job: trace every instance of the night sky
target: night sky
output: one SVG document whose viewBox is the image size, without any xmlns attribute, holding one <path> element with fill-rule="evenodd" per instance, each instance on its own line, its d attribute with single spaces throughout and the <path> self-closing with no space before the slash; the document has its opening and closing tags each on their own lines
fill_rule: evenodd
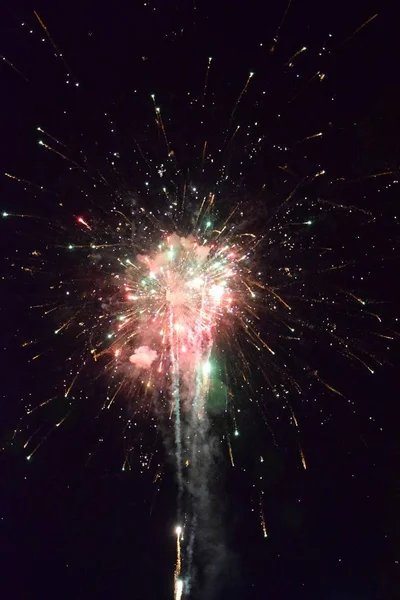
<svg viewBox="0 0 400 600">
<path fill-rule="evenodd" d="M 224 442 L 211 482 L 215 521 L 224 539 L 222 566 L 215 564 L 218 552 L 198 551 L 198 571 L 189 598 L 392 600 L 400 599 L 400 494 L 398 406 L 398 305 L 399 299 L 398 190 L 400 151 L 400 87 L 397 74 L 395 17 L 378 2 L 294 0 L 274 3 L 196 0 L 156 0 L 110 3 L 27 1 L 0 8 L 1 133 L 0 212 L 36 215 L 32 218 L 5 217 L 1 222 L 2 289 L 1 304 L 3 374 L 0 401 L 0 595 L 20 599 L 56 598 L 74 600 L 101 598 L 172 599 L 176 536 L 176 475 L 171 449 L 156 430 L 157 416 L 131 406 L 128 392 L 111 412 L 99 410 L 110 387 L 106 373 L 99 376 L 98 363 L 88 362 L 76 384 L 72 403 L 60 392 L 69 376 L 68 355 L 78 359 L 76 333 L 63 332 L 62 342 L 51 333 L 61 321 L 35 307 L 49 302 L 49 281 L 73 277 L 84 290 L 85 264 L 60 247 L 80 243 L 76 215 L 95 219 L 97 206 L 107 207 L 107 198 L 68 160 L 38 145 L 39 138 L 97 173 L 106 173 L 109 188 L 124 198 L 134 190 L 153 211 L 160 207 L 153 176 L 146 191 L 146 165 L 138 166 L 142 154 L 157 163 L 168 160 L 162 132 L 156 125 L 152 93 L 161 109 L 171 153 L 168 169 L 175 169 L 182 186 L 211 186 L 216 181 L 218 160 L 222 155 L 229 181 L 221 199 L 221 212 L 240 199 L 256 234 L 262 236 L 272 208 L 299 186 L 296 194 L 360 209 L 311 215 L 313 233 L 302 232 L 301 258 L 305 271 L 315 274 L 308 290 L 347 291 L 353 294 L 338 320 L 355 344 L 374 374 L 357 361 L 333 352 L 322 336 L 304 334 L 296 347 L 300 361 L 288 350 L 287 368 L 303 390 L 301 396 L 276 397 L 251 357 L 251 392 L 232 384 L 239 436 L 232 436 L 233 468 Z M 326 277 L 307 250 L 309 241 L 331 247 L 350 268 Z M 211 419 L 217 438 L 226 439 L 226 423 L 216 410 Z M 302 300 L 308 321 L 315 322 L 322 313 L 310 298 Z M 235 346 L 223 348 L 232 371 L 241 359 Z M 259 327 L 276 344 L 280 333 L 265 320 Z M 255 74 L 235 110 L 235 103 L 251 71 Z M 136 425 L 127 442 L 124 425 L 132 418 Z M 24 271 L 37 247 L 43 258 Z M 53 396 L 55 400 L 41 410 L 25 413 Z M 207 143 L 206 169 L 200 168 L 204 139 Z M 264 537 L 260 517 L 260 497 L 268 536 Z M 65 146 L 37 132 L 40 126 Z M 311 181 L 311 176 L 323 169 L 327 174 Z M 356 309 L 376 316 L 358 318 Z M 270 259 L 279 264 L 279 246 Z M 292 406 L 300 427 L 293 426 Z M 208 58 L 211 62 L 204 94 Z M 259 268 L 268 270 L 266 257 Z"/>
</svg>

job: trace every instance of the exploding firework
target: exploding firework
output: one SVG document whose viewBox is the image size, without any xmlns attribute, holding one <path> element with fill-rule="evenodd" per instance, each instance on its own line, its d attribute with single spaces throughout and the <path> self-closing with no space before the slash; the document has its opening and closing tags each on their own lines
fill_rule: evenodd
<svg viewBox="0 0 400 600">
<path fill-rule="evenodd" d="M 116 174 L 120 153 L 112 149 L 104 172 L 81 151 L 75 152 L 46 128 L 38 127 L 40 149 L 69 168 L 56 192 L 57 211 L 3 211 L 7 223 L 22 218 L 34 231 L 22 258 L 9 257 L 10 273 L 18 269 L 40 288 L 40 301 L 29 300 L 30 309 L 39 309 L 53 335 L 45 350 L 37 350 L 38 339 L 20 340 L 34 362 L 54 348 L 67 368 L 55 396 L 29 407 L 15 430 L 11 444 L 21 436 L 29 461 L 54 429 L 62 425 L 77 398 L 82 378 L 106 376 L 108 391 L 100 409 L 105 411 L 120 402 L 136 415 L 146 412 L 162 424 L 168 453 L 173 454 L 178 486 L 176 544 L 174 595 L 176 600 L 188 595 L 194 578 L 194 554 L 198 533 L 213 520 L 209 491 L 214 461 L 223 452 L 235 468 L 233 437 L 239 437 L 237 398 L 243 396 L 256 405 L 274 438 L 264 396 L 274 397 L 287 412 L 296 435 L 299 465 L 307 469 L 293 398 L 300 398 L 312 383 L 344 398 L 346 394 L 316 369 L 313 358 L 323 347 L 330 359 L 334 354 L 373 373 L 379 361 L 364 339 L 365 321 L 370 329 L 381 324 L 380 316 L 364 297 L 351 286 L 347 275 L 356 262 L 336 232 L 353 228 L 367 239 L 376 221 L 369 211 L 333 197 L 331 190 L 342 186 L 342 178 L 329 176 L 317 160 L 306 165 L 306 173 L 298 174 L 290 165 L 291 154 L 286 144 L 268 146 L 267 136 L 259 133 L 250 109 L 245 116 L 254 129 L 249 139 L 241 142 L 241 160 L 234 162 L 241 125 L 235 121 L 256 77 L 251 71 L 238 88 L 218 145 L 202 138 L 197 149 L 196 166 L 189 174 L 180 166 L 167 119 L 151 94 L 157 140 L 144 150 L 142 142 L 134 140 L 129 149 L 135 157 L 140 184 L 120 183 Z M 267 147 L 276 164 L 278 193 L 272 192 L 264 181 L 251 182 L 256 190 L 249 192 L 240 178 L 262 162 Z M 40 427 L 31 432 L 26 424 L 32 414 L 61 398 L 70 402 L 65 413 L 44 435 Z M 218 386 L 222 391 L 218 415 L 225 420 L 223 436 L 214 432 L 210 399 Z M 41 195 L 48 193 L 41 185 L 7 172 L 7 179 Z M 200 103 L 204 110 L 211 82 L 212 60 L 208 58 Z M 292 148 L 319 141 L 325 134 L 315 129 L 294 143 Z M 269 535 L 261 494 L 256 503 L 263 538 Z M 61 55 L 42 18 L 35 15 L 55 54 Z M 289 69 L 306 48 L 302 46 L 285 64 Z M 123 470 L 130 468 L 129 443 L 124 454 Z M 147 469 L 152 459 L 145 452 L 140 464 Z M 318 71 L 310 81 L 324 82 L 325 73 Z M 65 188 L 64 181 L 71 181 L 73 201 Z M 257 96 L 255 113 L 262 114 L 261 103 Z M 130 428 L 134 418 L 130 415 L 125 429 Z M 162 477 L 158 469 L 154 482 Z"/>
</svg>

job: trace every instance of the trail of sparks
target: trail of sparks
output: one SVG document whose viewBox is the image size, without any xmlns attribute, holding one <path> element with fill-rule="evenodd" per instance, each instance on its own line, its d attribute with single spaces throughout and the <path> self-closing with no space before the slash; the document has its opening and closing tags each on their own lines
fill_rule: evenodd
<svg viewBox="0 0 400 600">
<path fill-rule="evenodd" d="M 318 375 L 318 371 L 316 371 L 313 373 L 317 380 L 321 383 L 330 391 L 342 397 L 344 397 L 344 395 L 339 391 L 325 381 Z"/>
<path fill-rule="evenodd" d="M 205 105 L 205 100 L 207 89 L 209 73 L 212 60 L 212 57 L 209 57 L 207 66 L 204 84 L 203 91 L 202 102 L 202 106 L 204 109 Z"/>
<path fill-rule="evenodd" d="M 305 456 L 303 451 L 300 445 L 299 446 L 299 451 L 301 459 L 301 462 L 304 470 L 308 469 L 307 468 L 307 466 Z"/>
<path fill-rule="evenodd" d="M 174 600 L 180 600 L 182 596 L 183 588 L 183 583 L 180 578 L 181 570 L 181 544 L 180 542 L 182 533 L 182 529 L 180 526 L 176 526 L 176 562 L 174 574 Z"/>
<path fill-rule="evenodd" d="M 39 126 L 37 127 L 37 131 L 38 131 L 42 133 L 51 139 L 58 144 L 64 147 L 65 148 L 67 148 L 67 146 L 62 142 L 50 134 Z"/>
<path fill-rule="evenodd" d="M 151 96 L 155 113 L 156 121 L 157 126 L 162 133 L 165 143 L 167 147 L 168 154 L 170 154 L 171 150 L 169 142 L 167 136 L 165 127 L 163 121 L 160 107 L 157 106 L 155 102 L 155 96 L 153 93 Z"/>
<path fill-rule="evenodd" d="M 26 179 L 18 177 L 9 173 L 5 172 L 4 175 L 10 179 L 11 179 L 20 183 L 23 183 L 38 189 L 43 190 L 44 190 L 44 186 L 40 186 Z"/>
<path fill-rule="evenodd" d="M 0 54 L 0 59 L 4 62 L 19 75 L 27 82 L 29 81 L 27 77 L 11 62 L 5 57 L 1 55 Z"/>
<path fill-rule="evenodd" d="M 307 50 L 308 49 L 304 46 L 301 48 L 292 55 L 289 59 L 286 64 L 287 66 L 292 67 L 293 65 L 293 60 L 298 56 Z"/>
<path fill-rule="evenodd" d="M 232 467 L 236 466 L 235 465 L 233 456 L 232 445 L 231 446 L 230 436 L 227 437 L 228 447 L 229 455 Z"/>
<path fill-rule="evenodd" d="M 270 53 L 274 53 L 277 44 L 279 40 L 279 38 L 280 32 L 286 19 L 288 12 L 293 1 L 294 0 L 289 0 L 280 23 L 277 30 L 276 34 L 273 40 L 273 43 L 270 49 Z"/>
<path fill-rule="evenodd" d="M 56 57 L 60 58 L 66 70 L 68 75 L 72 73 L 70 68 L 67 63 L 62 53 L 52 38 L 49 31 L 44 22 L 36 11 L 34 10 L 34 14 L 36 18 L 43 30 L 55 53 Z M 75 85 L 79 85 L 77 82 Z"/>
<path fill-rule="evenodd" d="M 250 72 L 250 73 L 246 82 L 236 101 L 231 113 L 230 118 L 230 122 L 232 122 L 235 113 L 240 103 L 242 98 L 246 92 L 248 88 L 250 81 L 254 75 L 254 72 Z"/>
<path fill-rule="evenodd" d="M 75 161 L 71 159 L 61 152 L 53 148 L 41 140 L 38 141 L 39 145 L 59 156 L 65 160 L 73 164 L 78 168 L 82 170 L 84 170 L 84 168 Z"/>
<path fill-rule="evenodd" d="M 202 156 L 202 171 L 204 171 L 204 164 L 206 156 L 207 141 L 204 141 Z"/>
<path fill-rule="evenodd" d="M 265 519 L 263 507 L 262 498 L 260 494 L 259 506 L 260 514 L 260 521 L 263 534 L 264 538 L 267 538 L 268 536 Z"/>
<path fill-rule="evenodd" d="M 349 41 L 358 33 L 365 27 L 370 23 L 377 17 L 378 17 L 379 13 L 376 13 L 367 19 L 342 42 L 342 46 L 343 45 Z"/>
</svg>

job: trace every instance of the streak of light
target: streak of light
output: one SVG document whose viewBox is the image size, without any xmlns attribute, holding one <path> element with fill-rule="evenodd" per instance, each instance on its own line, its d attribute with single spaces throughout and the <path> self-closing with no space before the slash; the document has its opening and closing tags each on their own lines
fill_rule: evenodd
<svg viewBox="0 0 400 600">
<path fill-rule="evenodd" d="M 26 460 L 29 462 L 39 449 L 45 442 L 58 426 L 59 425 L 55 424 L 42 439 L 30 453 L 30 454 L 26 456 Z"/>
<path fill-rule="evenodd" d="M 395 174 L 395 171 L 389 170 L 387 171 L 382 171 L 377 173 L 373 173 L 365 176 L 356 178 L 356 179 L 352 178 L 340 177 L 335 179 L 334 182 L 349 183 L 359 183 L 360 181 L 364 181 L 369 179 L 373 179 L 386 176 L 393 175 Z M 359 207 L 353 207 L 361 212 L 365 212 Z M 364 211 L 370 214 L 370 211 Z"/>
<path fill-rule="evenodd" d="M 228 434 L 227 438 L 228 446 L 228 450 L 231 463 L 232 467 L 234 467 L 235 466 L 234 461 L 233 455 L 232 448 L 230 440 L 230 436 Z"/>
<path fill-rule="evenodd" d="M 236 135 L 240 128 L 240 125 L 237 125 L 237 126 L 231 137 L 232 138 L 230 138 L 228 143 L 232 142 L 232 141 Z"/>
<path fill-rule="evenodd" d="M 128 469 L 129 470 L 131 470 L 131 466 L 129 460 L 128 454 L 126 452 L 124 462 L 121 470 L 124 471 Z"/>
<path fill-rule="evenodd" d="M 168 154 L 170 151 L 170 145 L 167 136 L 166 131 L 162 117 L 161 111 L 162 110 L 158 109 L 159 117 L 159 121 L 161 129 L 163 133 L 164 138 L 167 148 Z"/>
<path fill-rule="evenodd" d="M 75 383 L 81 371 L 82 371 L 86 364 L 86 361 L 84 361 L 81 366 L 77 371 L 72 381 L 64 395 L 64 396 L 66 399 L 69 395 L 73 386 Z"/>
<path fill-rule="evenodd" d="M 254 335 L 267 350 L 273 355 L 275 355 L 275 353 L 270 347 L 260 336 L 253 328 L 249 327 L 249 331 L 250 331 L 252 335 Z"/>
<path fill-rule="evenodd" d="M 342 42 L 341 45 L 343 45 L 349 41 L 358 33 L 365 27 L 375 19 L 379 14 L 380 13 L 375 13 L 375 14 L 368 18 Z"/>
<path fill-rule="evenodd" d="M 202 156 L 202 169 L 204 172 L 204 163 L 206 155 L 207 140 L 204 141 Z"/>
<path fill-rule="evenodd" d="M 44 401 L 37 406 L 31 409 L 29 409 L 26 411 L 26 415 L 29 415 L 39 409 L 45 406 L 57 398 L 57 396 L 53 396 L 53 397 L 45 401 Z"/>
<path fill-rule="evenodd" d="M 322 132 L 318 132 L 318 133 L 311 135 L 303 139 L 305 140 L 302 141 L 305 141 L 313 139 L 318 137 L 322 137 L 323 135 L 323 133 Z"/>
<path fill-rule="evenodd" d="M 285 65 L 291 67 L 293 66 L 293 62 L 292 61 L 298 56 L 307 50 L 307 48 L 308 47 L 304 46 L 301 48 L 292 55 L 285 64 L 287 64 Z"/>
<path fill-rule="evenodd" d="M 45 24 L 39 15 L 36 11 L 33 11 L 35 16 L 37 19 L 40 25 L 44 31 L 57 57 L 60 58 L 63 63 L 68 75 L 72 72 L 70 68 L 64 58 L 62 52 L 61 52 L 52 38 Z"/>
<path fill-rule="evenodd" d="M 78 168 L 81 170 L 85 171 L 85 169 L 75 161 L 71 159 L 64 154 L 55 149 L 44 142 L 42 141 L 44 140 L 39 140 L 39 145 L 52 152 L 69 162 L 73 164 Z"/>
<path fill-rule="evenodd" d="M 245 84 L 236 101 L 230 116 L 230 122 L 231 122 L 239 104 L 243 96 L 246 92 L 248 88 L 250 81 L 254 75 L 254 73 L 250 72 L 247 80 Z"/>
<path fill-rule="evenodd" d="M 319 376 L 318 371 L 314 371 L 313 374 L 319 382 L 323 384 L 328 390 L 342 397 L 344 397 L 344 395 L 339 391 L 325 381 Z"/>
<path fill-rule="evenodd" d="M 23 343 L 22 343 L 20 347 L 23 348 L 28 346 L 36 342 L 33 340 L 29 340 L 31 341 L 27 341 Z"/>
<path fill-rule="evenodd" d="M 169 142 L 167 138 L 165 127 L 163 121 L 160 107 L 157 106 L 155 100 L 155 95 L 151 93 L 151 98 L 152 100 L 155 113 L 155 117 L 157 126 L 162 133 L 167 147 L 168 155 L 170 152 L 170 146 Z"/>
<path fill-rule="evenodd" d="M 372 316 L 376 317 L 376 318 L 381 324 L 382 320 L 379 315 L 378 315 L 374 313 L 368 312 L 365 314 L 368 314 Z"/>
<path fill-rule="evenodd" d="M 209 57 L 206 71 L 204 85 L 203 89 L 202 104 L 203 109 L 205 105 L 205 99 L 207 90 L 209 73 L 212 60 L 212 57 Z"/>
<path fill-rule="evenodd" d="M 361 363 L 371 374 L 374 374 L 375 372 L 372 368 L 368 366 L 368 364 L 364 362 L 361 358 L 357 356 L 354 353 L 350 352 L 347 348 L 346 353 L 346 354 L 350 356 Z"/>
<path fill-rule="evenodd" d="M 260 513 L 260 522 L 264 538 L 268 538 L 268 534 L 266 526 L 265 517 L 262 503 L 262 499 L 260 495 L 259 505 Z"/>
<path fill-rule="evenodd" d="M 277 294 L 272 288 L 268 287 L 264 289 L 266 289 L 283 304 L 288 310 L 292 310 L 290 305 L 287 304 L 282 298 L 282 297 Z"/>
<path fill-rule="evenodd" d="M 291 98 L 288 102 L 288 104 L 291 104 L 308 86 L 314 79 L 319 78 L 321 82 L 325 77 L 326 76 L 319 71 L 318 71 L 308 79 L 299 89 Z"/>
<path fill-rule="evenodd" d="M 148 160 L 144 154 L 138 142 L 137 142 L 135 138 L 134 141 L 136 145 L 138 148 L 140 154 L 145 162 L 149 168 L 150 169 L 152 169 L 152 167 Z"/>
<path fill-rule="evenodd" d="M 278 28 L 273 40 L 273 43 L 270 49 L 270 53 L 272 53 L 275 51 L 277 43 L 278 43 L 281 29 L 284 23 L 289 10 L 293 0 L 289 0 Z"/>
<path fill-rule="evenodd" d="M 26 184 L 42 191 L 44 190 L 44 187 L 38 185 L 34 183 L 29 180 L 13 175 L 9 173 L 5 172 L 4 175 L 10 179 L 17 181 L 17 182 Z"/>
<path fill-rule="evenodd" d="M 174 574 L 174 596 L 175 600 L 179 600 L 182 596 L 182 591 L 183 589 L 182 582 L 179 578 L 181 571 L 181 544 L 182 526 L 177 526 L 175 531 L 176 535 L 176 562 Z"/>
<path fill-rule="evenodd" d="M 110 408 L 114 401 L 124 384 L 124 383 L 123 379 L 122 381 L 112 397 L 109 402 L 107 406 L 105 407 L 108 409 Z"/>
<path fill-rule="evenodd" d="M 301 459 L 302 465 L 305 471 L 307 468 L 307 466 L 304 453 L 299 443 L 299 451 Z"/>
<path fill-rule="evenodd" d="M 36 429 L 27 440 L 24 444 L 23 447 L 25 449 L 26 449 L 32 439 L 40 429 L 41 429 L 42 425 L 39 425 Z"/>
<path fill-rule="evenodd" d="M 56 330 L 54 332 L 56 335 L 69 326 L 74 320 L 79 312 L 79 310 L 76 314 L 66 321 Z M 51 312 L 50 310 L 49 312 Z"/>
<path fill-rule="evenodd" d="M 12 63 L 5 57 L 1 55 L 0 54 L 0 59 L 4 62 L 18 74 L 27 82 L 29 81 L 27 77 Z"/>
<path fill-rule="evenodd" d="M 56 138 L 54 137 L 45 130 L 42 128 L 38 126 L 36 130 L 44 134 L 58 144 L 66 148 L 68 147 L 62 142 Z"/>
<path fill-rule="evenodd" d="M 299 429 L 299 425 L 295 414 L 292 407 L 290 405 L 290 409 L 293 420 L 297 429 Z"/>
<path fill-rule="evenodd" d="M 354 294 L 350 292 L 345 292 L 346 294 L 354 299 L 362 305 L 364 306 L 366 303 L 365 301 L 358 297 Z"/>
<path fill-rule="evenodd" d="M 91 228 L 90 225 L 85 221 L 83 217 L 78 217 L 77 220 L 77 222 L 81 224 L 87 228 L 90 232 Z"/>
<path fill-rule="evenodd" d="M 381 334 L 375 332 L 371 332 L 375 335 L 384 339 L 393 340 L 394 338 L 394 337 Z"/>
</svg>

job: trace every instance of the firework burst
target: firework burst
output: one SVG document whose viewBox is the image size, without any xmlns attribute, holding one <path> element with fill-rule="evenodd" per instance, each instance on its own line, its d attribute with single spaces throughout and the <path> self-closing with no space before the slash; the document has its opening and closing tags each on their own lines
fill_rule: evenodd
<svg viewBox="0 0 400 600">
<path fill-rule="evenodd" d="M 161 424 L 168 453 L 175 464 L 178 487 L 177 516 L 174 591 L 175 600 L 188 596 L 195 577 L 194 556 L 199 533 L 216 521 L 209 491 L 212 484 L 214 464 L 222 452 L 235 468 L 233 437 L 239 436 L 240 423 L 235 399 L 245 390 L 247 399 L 257 406 L 275 442 L 265 400 L 265 388 L 286 410 L 296 435 L 299 465 L 307 470 L 293 398 L 302 398 L 310 382 L 343 399 L 347 395 L 317 369 L 310 355 L 323 351 L 362 367 L 370 375 L 381 362 L 365 339 L 365 322 L 376 337 L 392 339 L 387 330 L 380 334 L 381 318 L 369 300 L 348 284 L 355 259 L 336 232 L 353 227 L 366 239 L 370 236 L 376 218 L 367 210 L 336 199 L 344 178 L 328 175 L 319 160 L 308 162 L 300 175 L 290 164 L 297 148 L 320 141 L 326 133 L 313 129 L 287 147 L 286 143 L 270 145 L 249 109 L 240 112 L 257 76 L 252 71 L 239 86 L 230 110 L 225 111 L 226 128 L 219 134 L 219 143 L 199 137 L 195 165 L 189 172 L 180 166 L 169 129 L 171 122 L 156 103 L 154 93 L 146 98 L 154 114 L 158 139 L 144 147 L 141 140 L 130 139 L 129 153 L 135 156 L 135 184 L 119 176 L 120 151 L 107 150 L 106 168 L 100 168 L 80 149 L 75 151 L 43 127 L 38 127 L 40 150 L 69 169 L 56 190 L 50 190 L 58 203 L 48 211 L 3 210 L 6 223 L 23 219 L 31 236 L 18 257 L 8 256 L 10 282 L 16 269 L 41 289 L 38 302 L 28 294 L 30 310 L 38 310 L 48 324 L 45 350 L 38 349 L 44 328 L 35 339 L 21 339 L 21 346 L 33 362 L 54 349 L 67 370 L 57 385 L 59 393 L 33 406 L 29 405 L 14 432 L 10 445 L 21 437 L 29 461 L 56 427 L 62 426 L 76 403 L 82 378 L 107 377 L 108 391 L 100 409 L 105 411 L 119 402 L 131 412 L 125 429 L 131 426 L 132 414 L 147 413 Z M 48 431 L 27 426 L 32 414 L 61 399 L 68 402 L 67 410 Z M 257 166 L 262 170 L 265 151 L 273 157 L 278 193 L 269 190 L 267 181 L 252 181 L 251 193 L 241 178 Z M 207 409 L 217 381 L 224 391 L 219 413 L 224 419 L 223 436 L 214 432 L 211 411 Z M 29 179 L 6 172 L 6 179 L 43 198 L 50 191 Z M 205 109 L 214 67 L 209 57 L 199 106 Z M 269 535 L 260 491 L 256 509 L 264 539 Z M 61 55 L 42 18 L 34 14 L 56 57 Z M 307 49 L 303 46 L 284 63 L 289 70 Z M 130 444 L 126 445 L 122 470 L 130 468 Z M 325 74 L 318 70 L 307 82 L 324 82 Z M 261 119 L 264 110 L 258 93 L 254 111 Z M 114 145 L 115 123 L 105 114 Z M 147 469 L 152 461 L 146 453 L 140 464 Z M 238 137 L 245 128 L 253 132 L 243 141 Z M 25 79 L 12 62 L 2 60 Z M 240 146 L 240 161 L 232 159 Z M 271 53 L 279 41 L 279 27 Z M 389 170 L 373 177 L 392 175 Z M 158 469 L 154 482 L 163 477 Z M 71 181 L 72 195 L 65 183 Z"/>
</svg>

